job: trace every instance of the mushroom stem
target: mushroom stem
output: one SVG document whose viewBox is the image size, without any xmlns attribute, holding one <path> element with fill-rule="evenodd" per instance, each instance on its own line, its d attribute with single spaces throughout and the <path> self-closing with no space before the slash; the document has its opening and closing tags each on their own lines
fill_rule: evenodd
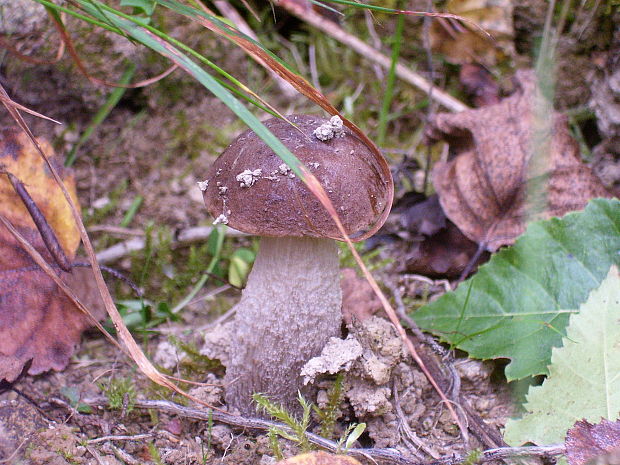
<svg viewBox="0 0 620 465">
<path fill-rule="evenodd" d="M 333 240 L 327 239 L 286 237 L 282 238 L 263 237 L 257 257 L 240 301 L 236 306 L 235 334 L 231 346 L 231 358 L 226 374 L 226 401 L 229 407 L 237 408 L 243 415 L 256 413 L 250 396 L 255 393 L 262 393 L 294 413 L 300 410 L 297 400 L 298 391 L 304 391 L 300 370 L 310 358 L 318 355 L 330 338 L 340 334 L 341 314 L 341 296 L 337 247 Z"/>
</svg>

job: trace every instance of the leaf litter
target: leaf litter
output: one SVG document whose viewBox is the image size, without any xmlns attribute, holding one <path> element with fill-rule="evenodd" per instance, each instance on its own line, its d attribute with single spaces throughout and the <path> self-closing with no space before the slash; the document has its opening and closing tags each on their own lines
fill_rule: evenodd
<svg viewBox="0 0 620 465">
<path fill-rule="evenodd" d="M 243 450 L 247 449 L 249 453 L 240 460 L 236 461 L 229 457 L 228 463 L 254 463 L 257 458 L 267 455 L 269 448 L 259 441 L 254 442 L 245 438 L 240 438 L 235 442 L 230 435 L 233 431 L 229 429 L 222 432 L 225 434 L 220 434 L 218 439 L 219 451 L 233 451 L 236 455 L 239 449 Z M 212 434 L 206 434 L 205 430 L 196 431 L 195 425 L 190 425 L 189 431 L 186 429 L 188 435 L 195 433 L 205 442 L 213 437 L 213 444 L 215 444 L 217 435 L 215 432 L 216 427 L 211 429 Z M 176 443 L 176 447 L 181 453 L 185 452 L 187 457 L 187 451 L 198 454 L 196 447 L 197 441 L 194 445 L 184 442 L 180 444 Z M 134 446 L 128 446 L 128 450 L 137 456 L 146 460 L 149 456 L 144 451 L 144 446 Z M 174 448 L 175 442 L 168 438 L 167 442 L 162 436 L 158 437 L 159 444 L 166 444 L 168 450 Z M 112 449 L 106 448 L 108 452 L 105 457 L 105 461 L 115 460 L 112 453 Z M 112 427 L 112 431 L 119 433 L 123 432 L 121 428 L 113 429 L 119 425 L 117 421 L 111 421 Z M 106 431 L 106 426 L 101 426 L 101 429 L 95 429 L 97 434 L 104 434 L 110 431 Z M 83 454 L 76 453 L 77 461 L 84 461 Z M 121 417 L 125 419 L 121 420 L 124 423 L 129 423 L 129 418 Z M 140 425 L 146 429 L 151 426 L 146 423 Z M 69 381 L 79 384 L 79 380 L 74 378 Z M 67 376 L 72 376 L 76 373 L 67 372 Z M 172 455 L 165 458 L 170 460 L 174 460 Z M 50 389 L 53 384 L 43 385 Z M 178 455 L 178 460 L 183 460 L 182 455 Z M 179 209 L 175 203 L 175 211 Z M 60 379 L 55 374 L 55 380 Z M 137 425 L 130 425 L 129 427 L 134 427 Z M 226 428 L 218 428 L 223 431 Z M 42 398 L 46 395 L 41 393 Z M 78 421 L 84 420 L 80 417 Z M 70 435 L 71 431 L 66 434 Z M 126 367 L 121 368 L 126 370 Z M 65 376 L 65 373 L 60 374 Z M 240 456 L 244 455 L 241 452 Z"/>
<path fill-rule="evenodd" d="M 81 333 L 92 325 L 92 321 L 76 307 L 60 289 L 24 251 L 11 233 L 2 226 L 0 230 L 0 344 L 0 379 L 14 380 L 28 361 L 32 361 L 27 372 L 33 375 L 53 369 L 60 370 L 66 367 L 80 340 Z M 32 199 L 43 213 L 69 261 L 73 260 L 79 241 L 79 237 L 63 195 L 25 135 L 17 129 L 5 129 L 0 136 L 0 162 L 4 170 L 25 184 Z M 46 245 L 30 214 L 6 175 L 0 173 L 0 213 L 7 218 L 50 263 L 55 264 L 54 258 Z M 96 289 L 89 288 L 91 275 L 89 270 L 77 269 L 70 272 L 58 270 L 62 277 L 83 298 L 96 301 L 92 296 Z M 76 195 L 72 174 L 65 170 L 65 181 L 75 199 Z M 49 144 L 44 142 L 47 153 L 53 153 Z M 100 318 L 105 314 L 99 311 L 96 318 Z M 57 158 L 51 157 L 56 164 Z"/>
<path fill-rule="evenodd" d="M 612 421 L 603 418 L 599 423 L 592 424 L 586 420 L 577 421 L 574 426 L 568 430 L 566 440 L 567 458 L 569 465 L 585 465 L 595 463 L 607 463 L 611 465 L 614 461 L 612 460 L 611 454 L 615 454 L 615 464 L 620 457 L 620 420 Z"/>
<path fill-rule="evenodd" d="M 570 211 L 582 209 L 590 198 L 610 196 L 600 181 L 579 158 L 579 147 L 569 134 L 565 116 L 551 112 L 549 133 L 540 135 L 534 134 L 536 125 L 534 103 L 537 96 L 537 81 L 533 71 L 518 71 L 516 75 L 519 91 L 497 104 L 456 114 L 438 114 L 428 132 L 429 139 L 448 141 L 453 159 L 437 163 L 433 170 L 433 181 L 444 212 L 470 240 L 483 245 L 492 253 L 502 246 L 513 244 L 516 237 L 524 232 L 528 219 L 561 216 Z M 537 150 L 536 143 L 549 148 L 546 161 L 533 158 Z M 534 183 L 546 182 L 546 191 L 533 198 L 528 196 L 534 189 Z"/>
</svg>

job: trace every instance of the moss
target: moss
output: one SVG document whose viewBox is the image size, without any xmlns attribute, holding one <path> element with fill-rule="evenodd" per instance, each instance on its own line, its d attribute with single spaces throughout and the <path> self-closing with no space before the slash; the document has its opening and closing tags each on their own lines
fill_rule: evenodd
<svg viewBox="0 0 620 465">
<path fill-rule="evenodd" d="M 136 391 L 132 379 L 128 377 L 123 377 L 121 378 L 111 378 L 107 385 L 104 383 L 98 383 L 99 387 L 107 398 L 110 409 L 122 409 L 126 414 L 133 410 L 136 398 Z"/>
<path fill-rule="evenodd" d="M 181 373 L 184 378 L 194 378 L 198 376 L 204 377 L 205 373 L 212 372 L 219 372 L 223 375 L 223 366 L 219 360 L 212 359 L 204 355 L 200 354 L 199 350 L 195 344 L 184 342 L 172 335 L 169 338 L 170 342 L 187 356 L 181 360 Z"/>
</svg>

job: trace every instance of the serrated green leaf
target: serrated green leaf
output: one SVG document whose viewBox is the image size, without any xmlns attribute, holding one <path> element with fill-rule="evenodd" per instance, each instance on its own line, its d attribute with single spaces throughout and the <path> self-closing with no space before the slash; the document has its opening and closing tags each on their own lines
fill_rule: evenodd
<svg viewBox="0 0 620 465">
<path fill-rule="evenodd" d="M 546 445 L 564 442 L 566 431 L 583 418 L 592 422 L 599 422 L 602 417 L 613 421 L 620 418 L 620 277 L 617 266 L 613 266 L 599 288 L 593 291 L 578 313 L 571 315 L 563 347 L 553 349 L 548 377 L 541 386 L 531 387 L 527 396 L 526 413 L 522 419 L 508 421 L 503 437 L 507 443 L 516 446 L 529 441 L 539 445 Z"/>
<path fill-rule="evenodd" d="M 596 199 L 591 201 L 583 212 L 571 213 L 560 219 L 553 219 L 532 223 L 514 245 L 499 252 L 471 278 L 460 285 L 458 289 L 423 307 L 412 315 L 420 327 L 440 336 L 445 341 L 467 352 L 473 357 L 483 359 L 508 358 L 512 362 L 505 368 L 508 380 L 521 379 L 531 375 L 546 374 L 551 355 L 551 349 L 560 345 L 569 317 L 586 299 L 590 291 L 599 286 L 612 264 L 620 265 L 620 202 L 616 199 Z"/>
</svg>

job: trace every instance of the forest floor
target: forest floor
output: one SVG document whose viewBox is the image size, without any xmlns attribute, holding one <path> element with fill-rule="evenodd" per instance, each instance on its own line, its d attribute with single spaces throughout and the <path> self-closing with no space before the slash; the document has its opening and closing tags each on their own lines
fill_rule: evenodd
<svg viewBox="0 0 620 465">
<path fill-rule="evenodd" d="M 125 273 L 143 292 L 150 310 L 140 311 L 139 299 L 125 283 L 109 278 L 108 284 L 136 340 L 155 365 L 166 373 L 204 385 L 181 384 L 196 398 L 225 412 L 223 378 L 234 316 L 230 310 L 241 294 L 229 280 L 243 282 L 258 246 L 256 238 L 232 233 L 225 237 L 214 274 L 194 298 L 175 313 L 170 311 L 187 296 L 214 255 L 215 234 L 203 234 L 198 241 L 178 241 L 184 230 L 212 225 L 197 184 L 215 158 L 244 127 L 225 106 L 179 70 L 167 78 L 142 89 L 130 89 L 77 152 L 75 178 L 84 221 L 98 253 L 126 240 L 144 239 L 143 248 L 108 259 L 105 264 Z M 210 417 L 207 408 L 146 380 L 137 367 L 96 330 L 90 329 L 65 369 L 20 378 L 0 395 L 0 462 L 14 464 L 129 464 L 275 464 L 277 449 L 265 425 L 241 427 Z M 343 328 L 343 335 L 360 343 L 364 356 L 352 356 L 341 376 L 318 376 L 311 402 L 336 420 L 331 426 L 315 412 L 308 430 L 337 444 L 351 424 L 367 424 L 354 447 L 385 449 L 394 456 L 377 463 L 450 463 L 475 451 L 503 446 L 499 432 L 523 395 L 520 384 L 506 382 L 503 372 L 504 361 L 475 361 L 462 352 L 446 354 L 416 338 L 421 354 L 445 391 L 458 389 L 456 411 L 461 420 L 481 422 L 461 430 L 450 410 L 407 351 L 363 279 L 352 270 L 352 256 L 342 247 L 344 310 L 355 317 Z M 428 116 L 442 110 L 428 104 L 425 94 L 397 80 L 386 136 L 380 144 L 393 170 L 396 183 L 395 211 L 374 241 L 359 249 L 389 298 L 408 313 L 450 289 L 477 248 L 469 242 L 455 253 L 428 258 L 426 268 L 412 264 L 420 256 L 417 233 L 408 228 L 410 207 L 433 192 L 422 185 L 429 152 L 421 138 Z M 263 40 L 270 40 L 286 60 L 296 61 L 322 91 L 373 139 L 376 135 L 386 71 L 282 12 L 277 29 L 267 12 Z M 58 154 L 68 154 L 105 100 L 110 90 L 87 81 L 66 56 L 56 64 L 34 65 L 7 54 L 2 65 L 1 83 L 17 102 L 64 123 L 60 126 L 28 117 L 35 135 L 49 139 Z M 559 75 L 557 93 L 559 110 L 577 110 L 574 128 L 579 129 L 590 162 L 612 190 L 619 186 L 618 156 L 596 127 L 601 118 L 585 108 L 596 96 L 592 86 L 609 58 L 619 53 L 618 31 L 596 39 L 590 29 L 607 30 L 609 18 L 601 16 L 584 25 L 579 43 L 569 33 L 559 47 Z M 176 19 L 165 25 L 198 49 L 209 50 L 214 61 L 246 82 L 285 114 L 319 112 L 307 99 L 282 95 L 272 79 L 231 44 L 213 37 L 196 25 Z M 165 68 L 164 62 L 110 34 L 96 33 L 90 41 L 81 40 L 93 31 L 71 19 L 78 51 L 93 74 L 113 81 L 131 60 L 139 65 L 135 79 L 150 77 Z M 497 100 L 511 94 L 513 70 L 532 67 L 532 37 L 541 35 L 543 24 L 532 11 L 545 11 L 546 3 L 531 0 L 513 11 L 507 50 L 490 52 Z M 417 63 L 420 74 L 431 76 L 424 58 L 423 20 L 408 18 L 404 29 L 407 42 L 400 59 Z M 439 87 L 474 105 L 459 79 L 457 58 L 450 59 L 433 57 L 433 74 Z M 18 37 L 23 54 L 49 55 L 53 29 L 43 20 Z M 362 12 L 343 22 L 370 42 L 376 33 Z M 395 27 L 393 17 L 379 15 L 375 25 L 386 44 Z M 302 450 L 294 441 L 278 439 L 282 454 L 287 458 Z M 390 48 L 375 36 L 375 44 L 389 54 Z M 9 116 L 3 115 L 2 125 L 12 125 Z M 364 464 L 376 459 L 356 456 Z M 241 248 L 249 253 L 234 255 Z"/>
</svg>

